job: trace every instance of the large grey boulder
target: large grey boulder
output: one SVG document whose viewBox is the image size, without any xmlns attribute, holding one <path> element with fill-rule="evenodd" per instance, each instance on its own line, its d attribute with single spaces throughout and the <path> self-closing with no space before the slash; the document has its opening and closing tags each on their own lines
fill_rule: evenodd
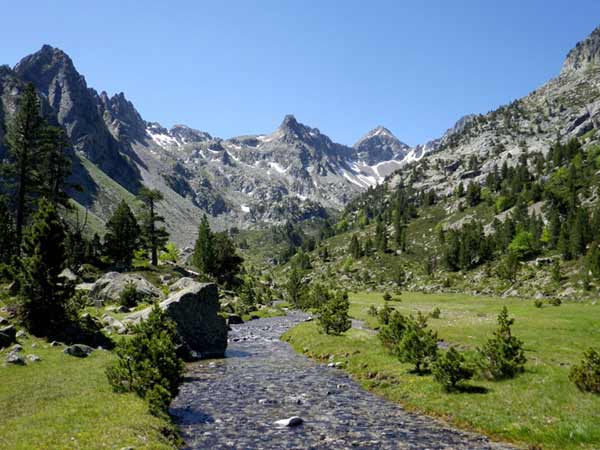
<svg viewBox="0 0 600 450">
<path fill-rule="evenodd" d="M 133 283 L 140 294 L 149 298 L 149 300 L 154 300 L 162 298 L 162 293 L 143 277 L 136 274 L 124 274 L 116 272 L 108 272 L 94 283 L 89 292 L 89 297 L 98 307 L 105 303 L 118 302 L 121 293 L 128 283 Z"/>
<path fill-rule="evenodd" d="M 227 346 L 227 325 L 225 319 L 219 315 L 220 309 L 217 286 L 212 283 L 202 283 L 194 282 L 186 288 L 176 293 L 159 304 L 160 306 L 176 324 L 178 333 L 186 347 L 193 352 L 197 358 L 223 357 Z M 129 315 L 126 320 L 137 323 L 147 318 L 152 308 L 147 308 L 141 311 Z"/>
<path fill-rule="evenodd" d="M 94 350 L 93 348 L 83 344 L 74 344 L 64 349 L 63 352 L 65 354 L 81 358 L 84 358 L 91 354 Z"/>
</svg>

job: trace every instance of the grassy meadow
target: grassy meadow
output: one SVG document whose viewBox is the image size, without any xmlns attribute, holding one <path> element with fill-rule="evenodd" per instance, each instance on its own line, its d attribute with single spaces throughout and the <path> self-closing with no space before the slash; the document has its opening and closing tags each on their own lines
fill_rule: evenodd
<svg viewBox="0 0 600 450">
<path fill-rule="evenodd" d="M 430 326 L 439 333 L 439 338 L 464 350 L 474 350 L 489 338 L 496 325 L 496 318 L 504 304 L 508 307 L 510 316 L 516 319 L 512 333 L 523 340 L 527 358 L 526 371 L 515 379 L 496 382 L 476 378 L 467 382 L 472 392 L 445 393 L 430 375 L 418 376 L 410 372 L 411 366 L 386 353 L 373 330 L 352 329 L 340 337 L 321 334 L 315 322 L 304 323 L 289 331 L 284 337 L 295 349 L 321 361 L 331 360 L 343 362 L 345 369 L 366 388 L 409 409 L 439 417 L 455 425 L 484 433 L 494 438 L 519 444 L 525 447 L 549 449 L 600 449 L 600 396 L 582 393 L 568 379 L 569 368 L 581 359 L 583 351 L 591 346 L 600 347 L 600 305 L 593 302 L 565 303 L 557 307 L 545 303 L 542 308 L 536 308 L 532 300 L 475 297 L 459 294 L 437 294 L 403 293 L 400 302 L 389 302 L 391 306 L 403 313 L 430 312 L 437 306 L 441 311 L 440 319 L 429 319 Z M 366 322 L 366 328 L 377 326 L 377 320 L 366 312 L 372 304 L 381 307 L 384 303 L 381 293 L 350 294 L 350 316 Z"/>
<path fill-rule="evenodd" d="M 83 359 L 63 354 L 63 347 L 50 347 L 48 343 L 42 340 L 28 338 L 20 340 L 24 354 L 35 354 L 42 358 L 41 362 L 28 362 L 27 366 L 0 367 L 0 448 L 16 450 L 95 449 L 118 449 L 125 448 L 166 450 L 175 448 L 162 434 L 163 428 L 168 427 L 168 423 L 149 414 L 146 402 L 133 394 L 117 394 L 112 392 L 104 372 L 113 357 L 110 352 L 98 350 Z M 0 358 L 4 360 L 7 350 L 0 352 Z"/>
</svg>

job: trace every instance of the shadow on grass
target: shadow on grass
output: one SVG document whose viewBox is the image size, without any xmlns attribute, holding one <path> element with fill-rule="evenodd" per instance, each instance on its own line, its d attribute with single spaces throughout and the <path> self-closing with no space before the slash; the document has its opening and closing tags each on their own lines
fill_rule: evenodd
<svg viewBox="0 0 600 450">
<path fill-rule="evenodd" d="M 486 394 L 490 392 L 491 391 L 487 388 L 482 386 L 466 385 L 460 385 L 456 387 L 456 392 L 462 393 L 477 394 Z"/>
</svg>

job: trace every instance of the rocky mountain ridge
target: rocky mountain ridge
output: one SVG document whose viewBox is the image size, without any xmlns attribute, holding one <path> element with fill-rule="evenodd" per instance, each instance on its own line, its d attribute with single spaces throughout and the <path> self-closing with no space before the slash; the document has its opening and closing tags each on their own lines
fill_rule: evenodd
<svg viewBox="0 0 600 450">
<path fill-rule="evenodd" d="M 487 114 L 464 116 L 440 138 L 411 148 L 383 126 L 376 127 L 351 146 L 336 143 L 318 129 L 303 124 L 288 114 L 275 132 L 224 139 L 183 125 L 167 128 L 144 119 L 122 92 L 112 96 L 88 87 L 84 77 L 78 73 L 71 59 L 61 50 L 45 45 L 37 52 L 24 58 L 12 69 L 6 66 L 0 67 L 0 156 L 4 130 L 17 105 L 19 93 L 26 82 L 32 82 L 40 94 L 44 114 L 67 130 L 75 151 L 75 179 L 84 186 L 84 193 L 73 193 L 74 199 L 104 221 L 121 198 L 131 199 L 141 184 L 161 190 L 167 200 L 162 207 L 171 232 L 179 243 L 191 243 L 201 214 L 208 213 L 215 228 L 248 227 L 326 216 L 328 212 L 342 209 L 352 198 L 394 174 L 392 183 L 410 183 L 416 188 L 448 193 L 465 180 L 481 181 L 490 170 L 504 162 L 513 163 L 523 151 L 544 152 L 554 140 L 584 135 L 600 122 L 599 75 L 600 33 L 598 29 L 569 52 L 560 75 L 526 97 Z"/>
</svg>

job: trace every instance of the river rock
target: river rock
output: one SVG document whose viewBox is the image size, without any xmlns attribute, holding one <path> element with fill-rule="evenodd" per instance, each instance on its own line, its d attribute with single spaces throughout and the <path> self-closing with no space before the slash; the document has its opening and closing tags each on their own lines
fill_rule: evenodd
<svg viewBox="0 0 600 450">
<path fill-rule="evenodd" d="M 218 297 L 218 290 L 216 284 L 195 282 L 184 289 L 160 303 L 160 306 L 176 324 L 178 333 L 185 345 L 199 358 L 223 357 L 227 346 L 227 325 L 225 319 L 219 315 L 220 309 Z M 150 307 L 130 315 L 125 320 L 137 323 L 147 318 L 151 311 Z"/>
<path fill-rule="evenodd" d="M 103 322 L 110 330 L 115 332 L 119 334 L 125 334 L 126 332 L 126 328 L 124 324 L 122 322 L 108 314 L 104 314 L 102 317 Z"/>
<path fill-rule="evenodd" d="M 123 274 L 116 272 L 108 272 L 94 283 L 89 293 L 89 297 L 97 306 L 101 306 L 106 302 L 113 303 L 119 301 L 121 293 L 128 283 L 133 283 L 138 293 L 153 300 L 162 298 L 162 293 L 143 277 L 135 274 Z"/>
<path fill-rule="evenodd" d="M 295 416 L 286 419 L 282 419 L 275 422 L 275 425 L 279 427 L 295 427 L 301 425 L 304 421 L 301 417 Z"/>
<path fill-rule="evenodd" d="M 13 325 L 10 325 L 0 328 L 0 348 L 7 347 L 14 343 L 16 340 L 16 329 Z"/>
<path fill-rule="evenodd" d="M 82 344 L 75 344 L 65 348 L 63 351 L 65 354 L 73 356 L 82 358 L 86 357 L 92 353 L 94 349 L 86 345 Z"/>
</svg>

